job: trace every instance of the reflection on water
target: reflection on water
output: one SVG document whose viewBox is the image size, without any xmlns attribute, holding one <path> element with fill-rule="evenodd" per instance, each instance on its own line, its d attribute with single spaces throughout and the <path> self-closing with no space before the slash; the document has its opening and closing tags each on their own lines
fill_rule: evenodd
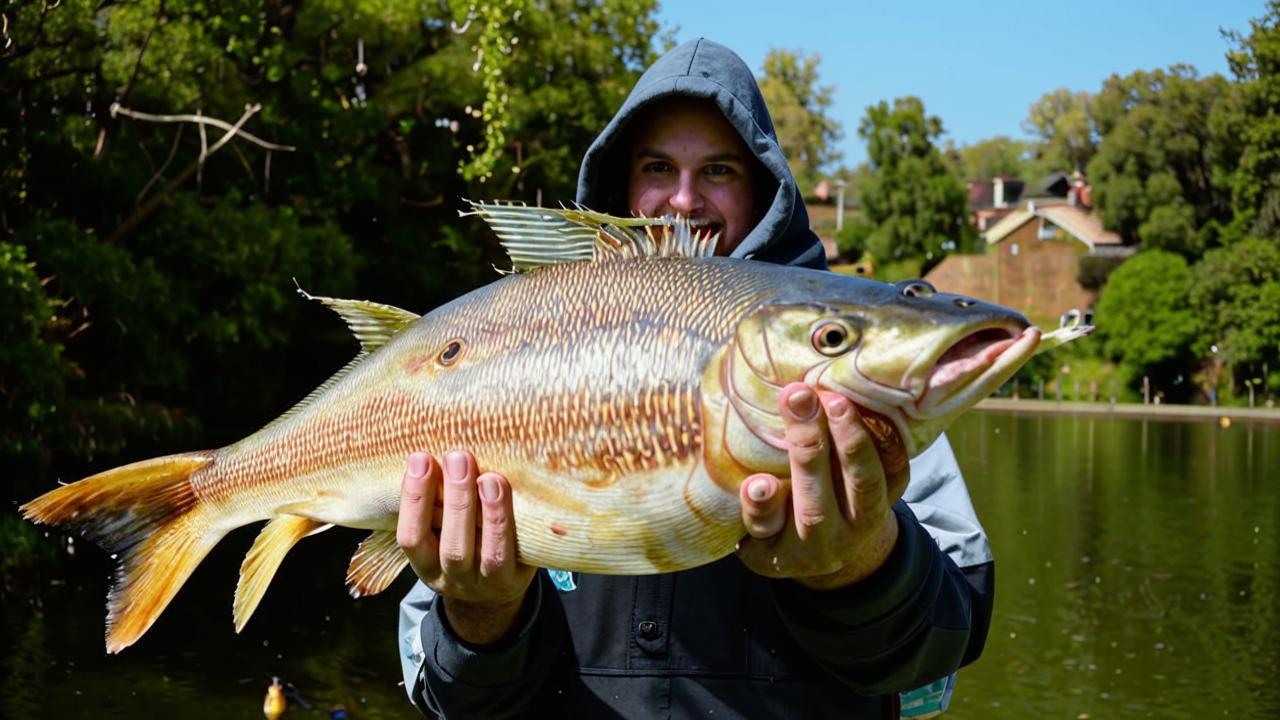
<svg viewBox="0 0 1280 720">
<path fill-rule="evenodd" d="M 104 555 L 80 547 L 50 585 L 34 599 L 19 603 L 7 600 L 3 612 L 4 655 L 0 683 L 0 718 L 262 718 L 262 702 L 273 675 L 294 686 L 302 701 L 292 700 L 284 718 L 326 718 L 340 708 L 353 720 L 416 717 L 400 685 L 395 636 L 396 602 L 407 589 L 408 578 L 403 578 L 382 596 L 356 601 L 347 596 L 343 583 L 348 557 L 363 533 L 337 530 L 307 540 L 291 553 L 243 634 L 234 635 L 231 606 L 240 560 L 252 541 L 254 530 L 241 530 L 225 540 L 203 564 L 139 644 L 113 657 L 104 652 L 105 599 L 110 563 Z"/>
<path fill-rule="evenodd" d="M 986 652 L 979 663 L 962 671 L 950 715 L 955 718 L 1129 718 L 1280 717 L 1280 485 L 1280 429 L 1238 424 L 1224 430 L 1216 424 L 1018 416 L 972 413 L 949 432 L 997 557 L 997 602 Z"/>
<path fill-rule="evenodd" d="M 998 592 L 991 634 L 982 660 L 961 672 L 949 719 L 1280 717 L 1280 470 L 1280 429 L 1195 423 L 1032 417 L 970 413 L 949 432 L 997 555 Z M 170 608 L 138 645 L 114 657 L 103 653 L 104 605 L 110 563 L 102 554 L 83 546 L 37 590 L 5 591 L 0 679 L 0 718 L 256 718 L 272 675 L 294 685 L 309 707 L 294 704 L 284 718 L 325 717 L 340 706 L 354 719 L 415 717 L 400 685 L 394 633 L 397 599 L 406 590 L 407 577 L 382 596 L 356 601 L 347 597 L 341 579 L 360 533 L 335 530 L 305 541 L 291 553 L 243 635 L 232 633 L 231 605 L 239 563 L 256 530 L 244 529 L 227 538 L 196 572 Z"/>
</svg>

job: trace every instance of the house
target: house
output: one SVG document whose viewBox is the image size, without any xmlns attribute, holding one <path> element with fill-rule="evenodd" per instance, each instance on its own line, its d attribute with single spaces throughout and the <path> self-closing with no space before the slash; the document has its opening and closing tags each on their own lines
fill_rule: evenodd
<svg viewBox="0 0 1280 720">
<path fill-rule="evenodd" d="M 1087 185 L 1067 186 L 1066 197 L 1042 196 L 1004 215 L 985 232 L 986 252 L 980 255 L 949 255 L 925 277 L 939 290 L 975 297 L 1011 307 L 1023 312 L 1032 322 L 1043 327 L 1056 327 L 1062 314 L 1071 309 L 1087 310 L 1093 306 L 1105 275 L 1091 268 L 1110 269 L 1134 253 L 1136 247 L 1124 245 L 1119 235 L 1104 228 L 1099 217 L 1084 205 L 1081 198 L 1087 198 Z"/>
<path fill-rule="evenodd" d="M 990 180 L 969 180 L 968 185 L 968 206 L 971 212 L 970 220 L 980 233 L 986 232 L 992 226 L 1017 208 L 1025 187 L 1024 180 L 1002 176 L 998 176 Z"/>
</svg>

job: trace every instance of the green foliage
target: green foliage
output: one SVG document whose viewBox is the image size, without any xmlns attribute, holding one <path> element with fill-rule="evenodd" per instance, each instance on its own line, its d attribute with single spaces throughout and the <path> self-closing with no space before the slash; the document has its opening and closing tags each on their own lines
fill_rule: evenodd
<svg viewBox="0 0 1280 720">
<path fill-rule="evenodd" d="M 1249 238 L 1223 248 L 1212 250 L 1197 264 L 1189 288 L 1190 308 L 1203 320 L 1205 331 L 1196 341 L 1193 348 L 1199 357 L 1209 358 L 1209 383 L 1215 386 L 1220 379 L 1218 373 L 1225 372 L 1226 378 L 1238 381 L 1260 375 L 1263 368 L 1280 368 L 1280 244 L 1272 240 Z"/>
<path fill-rule="evenodd" d="M 1112 272 L 1095 308 L 1095 322 L 1098 328 L 1093 339 L 1105 357 L 1119 363 L 1135 381 L 1147 374 L 1160 387 L 1174 387 L 1194 369 L 1189 366 L 1190 351 L 1203 329 L 1196 312 L 1188 303 L 1188 289 L 1192 272 L 1183 256 L 1162 250 L 1147 250 L 1139 253 Z"/>
<path fill-rule="evenodd" d="M 1227 34 L 1237 45 L 1227 56 L 1229 64 L 1238 81 L 1239 106 L 1235 110 L 1233 127 L 1228 129 L 1238 131 L 1241 142 L 1238 167 L 1230 175 L 1231 199 L 1234 212 L 1234 235 L 1275 236 L 1280 230 L 1280 2 L 1270 0 L 1263 17 L 1251 21 L 1252 32 L 1246 37 L 1234 32 Z"/>
<path fill-rule="evenodd" d="M 858 260 L 867 250 L 867 239 L 874 228 L 859 214 L 846 222 L 836 236 L 837 245 L 840 257 Z"/>
<path fill-rule="evenodd" d="M 891 107 L 886 101 L 870 107 L 859 128 L 859 135 L 867 141 L 870 171 L 857 187 L 860 204 L 868 224 L 873 228 L 866 238 L 866 246 L 879 265 L 909 258 L 924 258 L 926 271 L 950 252 L 967 250 L 976 243 L 976 235 L 968 220 L 966 188 L 948 167 L 935 143 L 943 131 L 941 120 L 935 116 L 926 116 L 923 101 L 914 97 L 896 99 Z"/>
<path fill-rule="evenodd" d="M 989 180 L 999 176 L 1019 178 L 1032 185 L 1046 174 L 1040 162 L 1034 158 L 1038 146 L 1030 142 L 1012 139 L 1006 136 L 997 136 L 962 147 L 952 152 L 956 160 L 952 169 L 958 177 L 968 180 Z"/>
<path fill-rule="evenodd" d="M 1090 290 L 1097 291 L 1103 287 L 1111 273 L 1129 258 L 1122 255 L 1087 254 L 1079 255 L 1078 260 L 1077 282 L 1083 287 Z"/>
<path fill-rule="evenodd" d="M 1198 230 L 1210 222 L 1228 220 L 1230 212 L 1228 191 L 1214 178 L 1221 175 L 1213 149 L 1223 146 L 1218 134 L 1224 127 L 1212 119 L 1229 107 L 1229 84 L 1218 75 L 1200 79 L 1193 68 L 1175 65 L 1167 70 L 1139 71 L 1125 77 L 1111 76 L 1092 102 L 1090 112 L 1101 139 L 1096 155 L 1088 164 L 1088 176 L 1105 224 L 1130 242 L 1141 241 L 1146 248 L 1178 252 L 1194 260 L 1207 247 Z"/>
<path fill-rule="evenodd" d="M 26 248 L 0 241 L 0 334 L 6 339 L 0 345 L 0 453 L 15 455 L 36 452 L 47 438 L 42 437 L 41 430 L 48 418 L 59 411 L 63 398 L 63 373 L 62 346 L 48 336 L 48 328 L 54 317 L 54 306 L 43 290 L 33 262 L 26 260 Z"/>
<path fill-rule="evenodd" d="M 0 67 L 0 115 L 0 328 L 6 340 L 0 350 L 0 459 L 37 472 L 97 465 L 118 452 L 136 456 L 234 440 L 281 411 L 351 357 L 355 344 L 336 317 L 295 295 L 294 281 L 318 294 L 366 297 L 422 311 L 492 279 L 501 249 L 480 223 L 456 217 L 459 198 L 480 196 L 557 202 L 574 197 L 579 158 L 667 39 L 659 34 L 655 0 L 523 0 L 490 4 L 379 0 L 320 0 L 292 4 L 151 0 L 122 4 L 64 0 L 60 3 L 18 2 L 6 11 L 13 44 Z M 294 151 L 271 150 L 238 136 L 201 161 L 201 147 L 212 147 L 226 132 L 218 127 L 137 119 L 130 112 L 243 121 L 243 132 Z"/>
<path fill-rule="evenodd" d="M 895 282 L 920 278 L 924 275 L 921 258 L 907 258 L 902 260 L 876 265 L 874 269 L 873 278 L 885 282 Z"/>
<path fill-rule="evenodd" d="M 1044 174 L 1057 170 L 1068 171 L 1084 171 L 1097 150 L 1097 143 L 1089 113 L 1094 98 L 1087 92 L 1073 92 L 1064 88 L 1060 88 L 1044 95 L 1030 106 L 1027 119 L 1022 123 L 1025 130 L 1040 141 L 1035 149 L 1040 171 Z M 1028 177 L 1028 181 L 1035 181 L 1037 177 Z"/>
<path fill-rule="evenodd" d="M 834 87 L 818 85 L 818 67 L 821 58 L 817 55 L 807 56 L 801 53 L 774 48 L 766 55 L 759 84 L 774 123 L 779 142 L 803 193 L 808 193 L 817 185 L 826 167 L 840 159 L 841 154 L 833 145 L 844 136 L 840 124 L 827 113 L 833 101 Z"/>
</svg>

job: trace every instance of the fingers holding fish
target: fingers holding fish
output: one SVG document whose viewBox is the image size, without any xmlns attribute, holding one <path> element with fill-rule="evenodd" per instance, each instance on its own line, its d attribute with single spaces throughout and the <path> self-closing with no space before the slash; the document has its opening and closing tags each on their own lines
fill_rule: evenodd
<svg viewBox="0 0 1280 720">
<path fill-rule="evenodd" d="M 417 575 L 425 579 L 438 574 L 439 558 L 439 544 L 432 527 L 436 492 L 441 476 L 439 464 L 427 453 L 414 453 L 409 456 L 402 482 L 400 505 L 397 526 L 397 542 L 404 551 Z"/>
<path fill-rule="evenodd" d="M 892 511 L 892 490 L 875 443 L 849 400 L 829 393 L 820 394 L 798 382 L 783 388 L 779 402 L 786 427 L 792 473 L 789 508 L 794 521 L 782 524 L 779 533 L 767 538 L 751 531 L 749 520 L 762 513 L 749 513 L 744 500 L 744 522 L 748 522 L 750 536 L 741 542 L 738 555 L 751 570 L 772 577 L 788 577 L 815 589 L 829 589 L 853 583 L 880 568 L 897 539 L 897 523 Z M 747 497 L 754 477 L 744 484 L 743 497 Z M 892 478 L 896 484 L 905 467 Z"/>
<path fill-rule="evenodd" d="M 508 582 L 517 569 L 515 535 L 510 488 L 503 477 L 495 473 L 484 473 L 477 482 L 482 514 L 478 572 L 480 577 L 499 582 Z"/>
<path fill-rule="evenodd" d="M 837 467 L 832 470 L 838 472 L 837 494 L 841 501 L 843 514 L 846 520 L 855 525 L 862 521 L 870 512 L 888 510 L 886 475 L 874 442 L 858 416 L 851 402 L 844 397 L 831 393 L 823 393 L 821 397 L 836 450 L 835 457 Z"/>
<path fill-rule="evenodd" d="M 403 481 L 397 539 L 419 578 L 445 599 L 444 607 L 452 628 L 462 639 L 479 645 L 501 638 L 517 615 L 536 569 L 518 561 L 512 496 L 509 483 L 500 475 L 486 472 L 478 477 L 475 459 L 469 452 L 446 452 L 442 465 L 424 453 L 411 454 Z M 432 521 L 437 486 L 442 487 L 443 511 L 435 533 Z"/>
<path fill-rule="evenodd" d="M 442 572 L 449 576 L 466 577 L 472 573 L 475 559 L 476 519 L 479 510 L 475 463 L 470 453 L 458 451 L 450 451 L 444 455 L 444 514 L 440 535 L 440 563 Z"/>
<path fill-rule="evenodd" d="M 740 489 L 743 523 L 752 538 L 760 539 L 769 538 L 776 535 L 783 529 L 788 517 L 787 499 L 789 495 L 781 480 L 774 476 L 766 473 L 760 473 L 746 479 Z"/>
<path fill-rule="evenodd" d="M 815 391 L 802 383 L 793 383 L 784 388 L 780 396 L 790 460 L 792 506 L 796 532 L 801 541 L 820 534 L 828 539 L 841 514 L 833 487 L 828 428 Z"/>
</svg>

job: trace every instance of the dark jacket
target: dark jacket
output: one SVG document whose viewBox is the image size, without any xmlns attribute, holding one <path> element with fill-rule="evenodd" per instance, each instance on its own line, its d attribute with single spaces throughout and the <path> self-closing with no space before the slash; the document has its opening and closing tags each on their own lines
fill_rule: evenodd
<svg viewBox="0 0 1280 720">
<path fill-rule="evenodd" d="M 917 500 L 946 499 L 928 511 L 939 518 L 941 530 L 931 535 L 903 501 L 894 508 L 901 528 L 898 543 L 881 570 L 854 586 L 830 592 L 810 591 L 790 581 L 773 581 L 749 572 L 732 556 L 707 566 L 673 574 L 638 577 L 573 575 L 555 582 L 548 572 L 539 572 L 512 637 L 499 645 L 473 649 L 453 635 L 428 588 L 419 583 L 402 604 L 402 649 L 410 698 L 426 713 L 454 718 L 545 717 L 896 717 L 898 693 L 946 676 L 981 653 L 991 609 L 991 569 L 989 553 L 945 437 L 913 462 L 912 481 Z M 579 201 L 591 208 L 617 211 L 619 187 L 607 184 L 624 173 L 616 146 L 638 109 L 663 96 L 683 94 L 714 100 L 773 178 L 762 190 L 773 201 L 760 224 L 733 255 L 820 268 L 826 264 L 752 73 L 736 55 L 715 43 L 700 39 L 672 50 L 646 72 L 619 113 L 587 153 L 580 178 Z M 951 558 L 972 561 L 966 575 Z"/>
</svg>

